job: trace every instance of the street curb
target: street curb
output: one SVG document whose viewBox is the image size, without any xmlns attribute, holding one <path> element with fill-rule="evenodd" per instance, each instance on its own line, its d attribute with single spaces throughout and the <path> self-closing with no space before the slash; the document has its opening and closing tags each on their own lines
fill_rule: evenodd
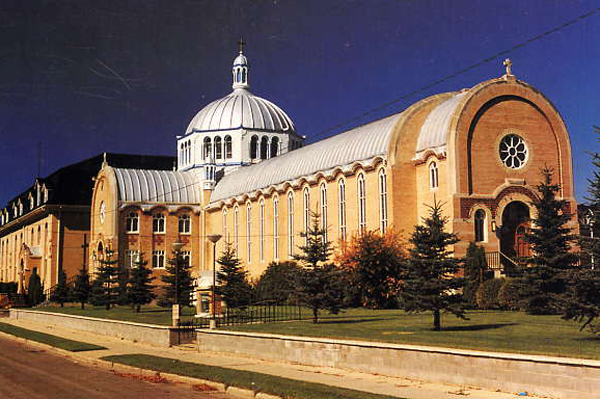
<svg viewBox="0 0 600 399">
<path fill-rule="evenodd" d="M 239 398 L 272 399 L 283 399 L 282 397 L 261 392 L 257 393 L 249 389 L 232 386 L 227 386 L 226 384 L 209 380 L 185 376 L 130 366 L 105 360 L 89 357 L 81 354 L 81 352 L 74 352 L 66 350 L 6 333 L 0 331 L 0 336 L 32 346 L 42 348 L 56 353 L 88 365 L 105 369 L 138 374 L 148 377 L 153 377 L 158 375 L 176 382 L 187 384 L 191 386 L 198 385 L 205 385 L 210 387 L 219 392 Z"/>
</svg>

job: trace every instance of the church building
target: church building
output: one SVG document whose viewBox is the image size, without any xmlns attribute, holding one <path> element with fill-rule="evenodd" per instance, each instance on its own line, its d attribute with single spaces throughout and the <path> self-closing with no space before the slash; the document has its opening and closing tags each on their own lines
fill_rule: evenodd
<svg viewBox="0 0 600 399">
<path fill-rule="evenodd" d="M 524 236 L 535 214 L 531 202 L 538 194 L 533 187 L 541 181 L 540 169 L 547 165 L 553 169 L 555 182 L 561 185 L 560 196 L 570 204 L 565 211 L 573 214 L 572 228 L 576 228 L 576 203 L 574 198 L 571 146 L 566 126 L 555 106 L 538 90 L 514 76 L 509 59 L 503 76 L 485 81 L 468 88 L 439 94 L 418 101 L 405 110 L 306 146 L 287 113 L 270 101 L 251 94 L 249 62 L 241 49 L 232 65 L 233 92 L 203 107 L 176 140 L 177 170 L 122 168 L 106 163 L 96 177 L 92 198 L 90 265 L 95 265 L 110 250 L 128 268 L 142 253 L 159 277 L 176 243 L 199 277 L 213 266 L 213 248 L 218 256 L 227 242 L 232 245 L 253 279 L 261 275 L 270 262 L 291 260 L 304 240 L 299 234 L 309 228 L 311 211 L 319 214 L 328 239 L 336 245 L 363 231 L 391 229 L 408 233 L 429 213 L 428 205 L 441 200 L 449 229 L 462 239 L 454 248 L 457 257 L 464 254 L 470 240 L 485 248 L 490 266 L 499 274 L 516 258 L 530 253 Z"/>
</svg>

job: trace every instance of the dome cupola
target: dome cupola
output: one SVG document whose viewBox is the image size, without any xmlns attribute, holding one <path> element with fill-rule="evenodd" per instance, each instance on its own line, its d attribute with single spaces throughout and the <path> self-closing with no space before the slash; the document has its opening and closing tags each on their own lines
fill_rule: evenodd
<svg viewBox="0 0 600 399">
<path fill-rule="evenodd" d="M 245 42 L 240 38 L 239 47 L 239 53 L 233 62 L 232 73 L 233 80 L 232 89 L 249 89 L 248 78 L 248 70 L 249 68 L 247 59 L 243 53 L 243 49 Z"/>
</svg>

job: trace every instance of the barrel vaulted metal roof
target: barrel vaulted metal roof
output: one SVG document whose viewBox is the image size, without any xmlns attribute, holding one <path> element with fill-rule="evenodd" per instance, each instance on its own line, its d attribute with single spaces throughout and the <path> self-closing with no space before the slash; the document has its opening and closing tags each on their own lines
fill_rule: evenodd
<svg viewBox="0 0 600 399">
<path fill-rule="evenodd" d="M 209 104 L 197 113 L 188 126 L 186 133 L 209 131 L 229 130 L 238 129 L 259 130 L 277 132 L 295 132 L 294 124 L 287 114 L 278 106 L 267 100 L 254 95 L 245 88 L 237 88 L 230 94 Z"/>
<path fill-rule="evenodd" d="M 118 196 L 120 201 L 143 202 L 172 203 L 200 203 L 200 194 L 197 180 L 193 174 L 186 172 L 159 170 L 129 169 L 119 168 L 114 168 L 118 184 Z"/>
<path fill-rule="evenodd" d="M 467 92 L 460 92 L 444 101 L 431 111 L 421 128 L 417 144 L 416 152 L 418 153 L 427 149 L 434 149 L 446 145 L 448 129 L 449 129 L 452 116 L 457 107 Z"/>
<path fill-rule="evenodd" d="M 395 114 L 337 135 L 251 166 L 243 167 L 223 177 L 217 184 L 211 198 L 211 202 L 214 202 L 295 179 L 303 176 L 307 176 L 319 171 L 325 171 L 338 166 L 344 166 L 355 162 L 369 159 L 379 155 L 387 155 L 388 147 L 394 126 L 401 114 Z"/>
</svg>

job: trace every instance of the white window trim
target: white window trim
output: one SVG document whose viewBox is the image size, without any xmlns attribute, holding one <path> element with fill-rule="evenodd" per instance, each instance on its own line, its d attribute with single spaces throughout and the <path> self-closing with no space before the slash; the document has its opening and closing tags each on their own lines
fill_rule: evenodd
<svg viewBox="0 0 600 399">
<path fill-rule="evenodd" d="M 288 220 L 288 257 L 293 260 L 294 252 L 294 195 L 292 191 L 289 191 L 287 196 L 288 216 L 287 214 Z"/>
<path fill-rule="evenodd" d="M 166 234 L 166 217 L 164 213 L 160 212 L 153 215 L 152 224 L 152 233 L 155 234 Z M 156 229 L 155 222 L 156 221 L 158 221 L 158 225 L 159 229 Z M 162 229 L 159 228 L 162 226 Z"/>
<path fill-rule="evenodd" d="M 190 215 L 191 214 L 186 213 L 178 216 L 178 230 L 179 234 L 186 235 L 190 235 L 192 231 L 192 219 Z M 184 228 L 187 224 L 187 231 L 185 231 L 186 229 L 182 229 L 182 220 Z M 187 223 L 186 222 L 187 219 Z"/>
<path fill-rule="evenodd" d="M 357 182 L 357 189 L 358 211 L 358 229 L 360 234 L 363 234 L 366 230 L 367 225 L 366 216 L 366 186 L 364 173 L 358 173 Z"/>
<path fill-rule="evenodd" d="M 379 203 L 380 207 L 380 229 L 381 233 L 385 233 L 387 229 L 388 225 L 388 217 L 387 194 L 387 175 L 385 169 L 381 168 L 378 175 L 379 189 L 379 195 L 380 199 Z"/>
<path fill-rule="evenodd" d="M 140 213 L 131 211 L 127 213 L 126 220 L 126 224 L 125 229 L 127 234 L 138 234 L 139 232 L 139 214 Z M 130 229 L 129 227 L 130 223 L 129 220 L 136 220 L 135 225 L 136 229 Z M 133 213 L 134 217 L 131 216 Z"/>
<path fill-rule="evenodd" d="M 429 174 L 430 188 L 432 190 L 438 189 L 439 185 L 439 169 L 436 161 L 431 161 L 433 162 L 430 162 L 428 170 L 429 170 Z"/>
<path fill-rule="evenodd" d="M 328 240 L 328 217 L 327 191 L 327 186 L 325 182 L 320 183 L 320 197 L 321 219 L 321 228 L 324 233 L 323 237 L 325 242 L 329 241 Z"/>
<path fill-rule="evenodd" d="M 163 250 L 156 250 L 152 252 L 152 265 L 153 269 L 157 269 L 159 270 L 166 269 L 165 251 Z M 156 266 L 161 264 L 162 262 L 162 266 Z"/>
<path fill-rule="evenodd" d="M 264 262 L 265 258 L 265 203 L 263 198 L 259 202 L 259 260 Z"/>
<path fill-rule="evenodd" d="M 251 213 L 252 207 L 250 202 L 248 202 L 246 206 L 246 218 L 247 252 L 247 262 L 249 263 L 251 262 L 251 258 L 252 250 L 251 252 L 252 244 L 252 226 Z"/>
<path fill-rule="evenodd" d="M 277 195 L 273 199 L 273 256 L 275 260 L 279 260 L 279 199 Z"/>
</svg>

